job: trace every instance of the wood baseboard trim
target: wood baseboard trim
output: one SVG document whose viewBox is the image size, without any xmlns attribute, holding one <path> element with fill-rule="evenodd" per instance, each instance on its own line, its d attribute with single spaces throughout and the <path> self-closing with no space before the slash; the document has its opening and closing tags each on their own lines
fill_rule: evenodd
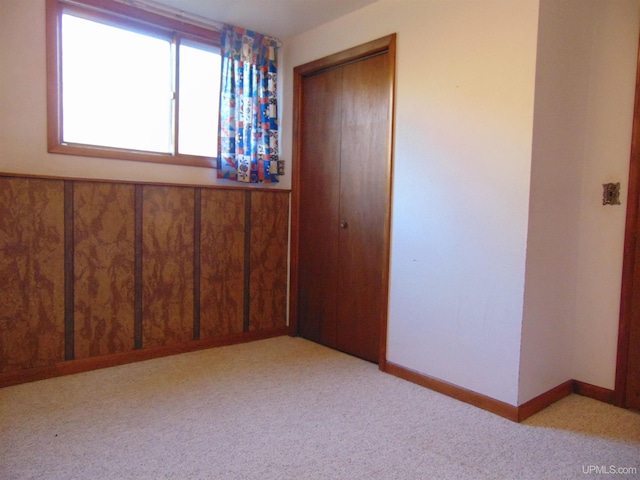
<svg viewBox="0 0 640 480">
<path fill-rule="evenodd" d="M 384 371 L 390 374 L 464 402 L 498 415 L 515 422 L 520 422 L 574 392 L 574 380 L 569 380 L 560 385 L 517 407 L 476 392 L 427 376 L 390 362 L 386 362 Z"/>
<path fill-rule="evenodd" d="M 574 385 L 574 380 L 569 380 L 526 402 L 518 407 L 518 422 L 521 422 L 538 412 L 573 393 Z"/>
<path fill-rule="evenodd" d="M 597 386 L 584 382 L 573 380 L 573 392 L 580 395 L 613 405 L 618 405 L 616 391 Z"/>
<path fill-rule="evenodd" d="M 387 361 L 384 370 L 385 372 L 429 389 L 488 411 L 515 422 L 519 420 L 519 412 L 517 407 L 481 394 L 463 388 L 428 376 Z"/>
<path fill-rule="evenodd" d="M 212 348 L 244 343 L 286 335 L 288 331 L 288 327 L 279 327 L 259 332 L 248 332 L 220 337 L 190 341 L 172 345 L 146 348 L 108 355 L 67 361 L 51 365 L 16 371 L 0 373 L 0 388 L 61 376 L 79 373 L 131 363 Z"/>
</svg>

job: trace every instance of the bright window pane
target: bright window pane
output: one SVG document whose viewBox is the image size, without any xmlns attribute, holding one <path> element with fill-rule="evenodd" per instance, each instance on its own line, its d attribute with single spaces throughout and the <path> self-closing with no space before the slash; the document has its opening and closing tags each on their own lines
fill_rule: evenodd
<svg viewBox="0 0 640 480">
<path fill-rule="evenodd" d="M 172 152 L 172 122 L 171 45 L 169 41 L 140 34 L 65 14 L 62 18 L 62 52 L 63 141 L 67 143 L 77 143 L 155 152 Z"/>
<path fill-rule="evenodd" d="M 179 128 L 178 143 L 179 153 L 211 157 L 217 157 L 219 96 L 220 86 L 220 53 L 207 45 L 191 43 L 180 45 L 179 92 Z"/>
</svg>

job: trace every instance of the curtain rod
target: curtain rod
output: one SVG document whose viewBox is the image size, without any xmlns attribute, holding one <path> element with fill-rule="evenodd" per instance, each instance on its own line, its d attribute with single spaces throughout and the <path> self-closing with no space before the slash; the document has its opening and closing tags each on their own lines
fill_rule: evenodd
<svg viewBox="0 0 640 480">
<path fill-rule="evenodd" d="M 172 7 L 167 6 L 151 0 L 111 0 L 113 1 L 134 8 L 196 26 L 219 32 L 222 32 L 225 23 L 194 14 L 189 13 Z M 82 0 L 58 0 L 66 4 L 86 5 Z M 264 35 L 267 38 L 277 43 L 279 48 L 281 45 L 281 41 L 275 37 Z"/>
<path fill-rule="evenodd" d="M 160 15 L 194 25 L 218 31 L 222 30 L 224 24 L 220 22 L 201 16 L 193 14 L 171 7 L 149 0 L 116 0 L 114 1 L 152 13 Z"/>
</svg>

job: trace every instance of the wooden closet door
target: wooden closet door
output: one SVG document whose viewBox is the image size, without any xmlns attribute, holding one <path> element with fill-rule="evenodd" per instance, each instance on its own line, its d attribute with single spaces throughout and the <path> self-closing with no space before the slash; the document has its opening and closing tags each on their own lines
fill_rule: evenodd
<svg viewBox="0 0 640 480">
<path fill-rule="evenodd" d="M 627 205 L 622 279 L 618 347 L 616 367 L 615 401 L 620 406 L 640 410 L 640 239 L 639 235 L 640 231 L 640 53 L 637 61 L 633 123 L 629 170 Z"/>
<path fill-rule="evenodd" d="M 299 137 L 301 141 L 298 304 L 299 334 L 306 338 L 377 363 L 380 353 L 380 327 L 386 302 L 385 276 L 390 167 L 389 142 L 391 83 L 388 53 L 383 53 L 305 77 L 302 82 Z"/>
<path fill-rule="evenodd" d="M 334 69 L 303 78 L 302 89 L 300 142 L 301 146 L 300 184 L 299 265 L 299 293 L 298 297 L 299 335 L 336 349 L 337 272 L 338 258 L 340 160 L 341 138 L 342 70 Z"/>
<path fill-rule="evenodd" d="M 628 341 L 628 348 L 626 370 L 626 383 L 624 403 L 624 407 L 640 410 L 640 299 L 640 242 L 636 241 L 635 246 L 633 272 L 633 277 L 631 285 L 631 306 L 629 318 L 628 332 L 629 336 Z M 640 228 L 640 207 L 637 211 L 636 225 L 635 223 L 636 239 Z M 636 202 L 640 202 L 640 196 L 637 197 Z"/>
<path fill-rule="evenodd" d="M 374 362 L 378 362 L 381 318 L 384 301 L 385 234 L 388 196 L 389 170 L 389 144 L 390 80 L 387 74 L 389 55 L 385 53 L 343 66 L 341 163 L 340 186 L 340 219 L 338 276 L 337 345 L 338 349 Z"/>
<path fill-rule="evenodd" d="M 629 354 L 627 370 L 625 407 L 640 410 L 640 321 L 636 315 L 635 322 L 630 324 Z M 635 291 L 633 295 L 638 295 Z"/>
</svg>

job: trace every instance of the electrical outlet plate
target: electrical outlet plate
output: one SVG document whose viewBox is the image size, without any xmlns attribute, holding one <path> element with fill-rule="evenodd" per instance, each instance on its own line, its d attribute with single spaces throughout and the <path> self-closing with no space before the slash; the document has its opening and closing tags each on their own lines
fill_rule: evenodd
<svg viewBox="0 0 640 480">
<path fill-rule="evenodd" d="M 602 205 L 620 205 L 620 182 L 616 183 L 611 183 L 603 184 L 603 198 Z"/>
</svg>

